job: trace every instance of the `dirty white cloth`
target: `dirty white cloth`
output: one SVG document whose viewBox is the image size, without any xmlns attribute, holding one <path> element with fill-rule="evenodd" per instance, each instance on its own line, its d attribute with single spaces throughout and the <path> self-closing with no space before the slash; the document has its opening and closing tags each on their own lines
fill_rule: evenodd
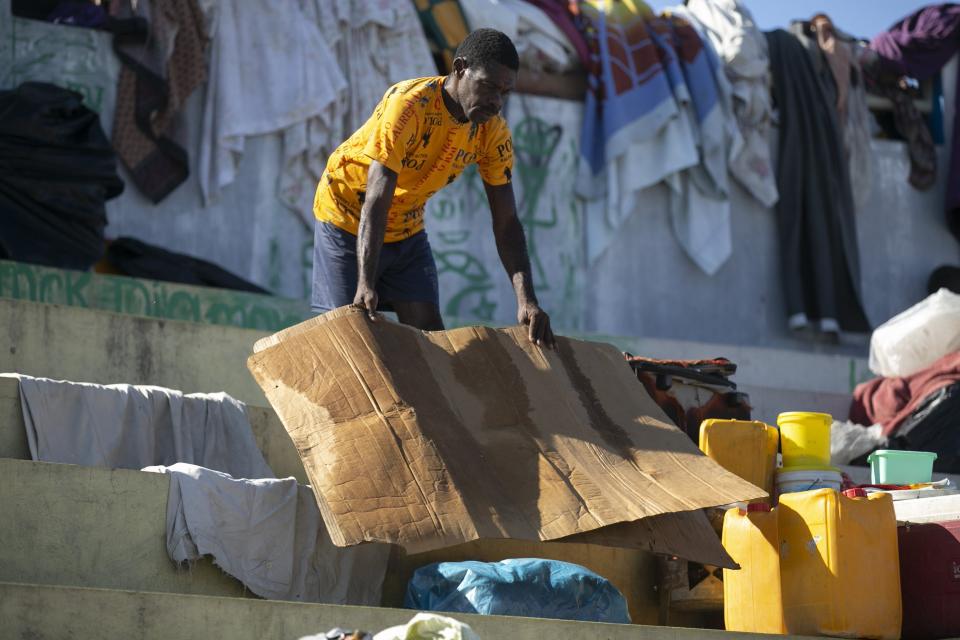
<svg viewBox="0 0 960 640">
<path fill-rule="evenodd" d="M 189 462 L 224 471 L 237 477 L 270 478 L 274 475 L 258 448 L 243 404 L 225 393 L 185 395 L 178 391 L 161 387 L 120 384 L 104 385 L 53 380 L 16 374 L 1 374 L 18 380 L 26 433 L 32 458 L 40 461 L 115 468 L 139 469 L 149 465 Z"/>
<path fill-rule="evenodd" d="M 335 547 L 326 534 L 311 488 L 297 484 L 296 479 L 235 479 L 226 474 L 193 465 L 179 463 L 171 466 L 151 466 L 143 470 L 171 475 L 166 522 L 166 542 L 169 557 L 177 563 L 189 562 L 209 554 L 219 567 L 239 580 L 254 593 L 264 598 L 329 603 L 379 606 L 390 547 L 384 544 L 367 544 L 344 548 Z"/>
<path fill-rule="evenodd" d="M 335 9 L 318 9 L 317 19 L 324 27 L 330 42 L 336 42 L 336 53 L 342 72 L 349 82 L 345 127 L 337 144 L 363 125 L 391 86 L 403 80 L 436 75 L 437 71 L 419 18 L 413 3 L 390 0 L 314 0 L 316 6 L 335 5 Z M 324 14 L 337 16 L 337 23 L 325 20 Z M 328 32 L 335 24 L 339 25 L 338 34 Z M 312 202 L 313 192 L 311 188 L 310 197 Z"/>
<path fill-rule="evenodd" d="M 666 183 L 670 188 L 669 207 L 674 234 L 692 261 L 708 275 L 714 275 L 733 253 L 728 162 L 742 150 L 743 140 L 732 109 L 732 89 L 726 76 L 723 64 L 704 28 L 684 5 L 665 9 L 664 14 L 686 20 L 701 39 L 703 50 L 695 59 L 681 62 L 692 99 L 685 107 L 695 126 L 700 163 L 667 178 Z"/>
<path fill-rule="evenodd" d="M 499 30 L 509 36 L 515 45 L 523 67 L 528 70 L 561 73 L 569 71 L 580 65 L 576 50 L 569 39 L 541 9 L 522 0 L 459 0 L 460 5 L 470 29 L 474 30 L 485 27 Z"/>
<path fill-rule="evenodd" d="M 431 613 L 419 613 L 404 625 L 389 628 L 378 633 L 374 636 L 374 640 L 479 640 L 480 636 L 475 633 L 470 626 L 455 619 Z"/>
<path fill-rule="evenodd" d="M 205 203 L 215 202 L 222 188 L 234 181 L 246 138 L 261 134 L 282 133 L 284 141 L 280 189 L 304 178 L 308 157 L 329 152 L 340 140 L 334 140 L 334 112 L 337 101 L 347 84 L 337 61 L 317 23 L 306 18 L 298 3 L 278 3 L 267 0 L 205 0 L 200 4 L 206 11 L 211 40 L 209 77 L 205 98 L 202 132 L 197 170 Z M 302 215 L 313 219 L 308 208 Z"/>
<path fill-rule="evenodd" d="M 883 425 L 864 426 L 848 421 L 833 421 L 831 429 L 831 465 L 846 465 L 857 458 L 887 445 L 888 439 L 883 434 Z"/>
<path fill-rule="evenodd" d="M 318 28 L 326 45 L 335 57 L 338 70 L 347 83 L 322 118 L 311 119 L 306 127 L 294 127 L 284 131 L 285 165 L 278 188 L 281 201 L 302 216 L 312 229 L 313 221 L 312 206 L 316 188 L 330 154 L 337 145 L 365 122 L 390 86 L 407 79 L 436 75 L 437 71 L 420 21 L 413 3 L 390 0 L 302 0 L 302 18 Z"/>
<path fill-rule="evenodd" d="M 756 25 L 749 10 L 738 0 L 688 0 L 686 7 L 702 26 L 724 64 L 727 77 L 733 89 L 734 109 L 744 142 L 736 156 L 731 159 L 730 170 L 736 179 L 743 184 L 754 197 L 767 207 L 773 206 L 779 199 L 772 162 L 769 138 L 772 117 L 769 84 L 769 60 L 765 38 Z"/>
</svg>

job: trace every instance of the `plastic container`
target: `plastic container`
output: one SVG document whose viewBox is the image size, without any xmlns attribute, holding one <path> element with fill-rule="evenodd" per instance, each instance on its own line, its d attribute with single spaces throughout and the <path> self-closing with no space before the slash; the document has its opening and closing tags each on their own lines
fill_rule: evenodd
<svg viewBox="0 0 960 640">
<path fill-rule="evenodd" d="M 833 467 L 785 467 L 777 469 L 776 490 L 777 497 L 787 493 L 796 493 L 800 491 L 812 491 L 816 489 L 832 489 L 839 491 L 843 483 L 843 475 L 840 470 Z"/>
<path fill-rule="evenodd" d="M 867 497 L 848 498 L 829 488 L 815 491 L 783 494 L 777 509 L 780 544 L 781 593 L 785 628 L 788 634 L 871 638 L 883 640 L 899 638 L 901 627 L 901 604 L 897 525 L 891 497 L 884 493 L 874 493 Z"/>
<path fill-rule="evenodd" d="M 907 485 L 928 482 L 932 481 L 933 464 L 937 457 L 937 453 L 917 451 L 877 450 L 870 454 L 867 459 L 871 466 L 871 484 Z"/>
<path fill-rule="evenodd" d="M 777 421 L 779 427 L 784 467 L 825 467 L 830 465 L 830 430 L 833 420 L 830 414 L 808 412 L 788 412 L 779 414 Z"/>
<path fill-rule="evenodd" d="M 771 510 L 769 504 L 750 504 L 747 511 L 739 509 L 728 510 L 723 520 L 722 543 L 734 561 L 740 565 L 740 570 L 723 570 L 723 596 L 725 628 L 729 631 L 781 634 L 785 632 L 783 613 L 779 551 L 778 515 L 776 510 Z"/>
<path fill-rule="evenodd" d="M 759 421 L 751 421 L 716 419 L 707 419 L 700 424 L 699 447 L 709 457 L 729 471 L 763 489 L 771 496 L 773 491 L 773 481 L 779 437 L 778 429 Z"/>
</svg>

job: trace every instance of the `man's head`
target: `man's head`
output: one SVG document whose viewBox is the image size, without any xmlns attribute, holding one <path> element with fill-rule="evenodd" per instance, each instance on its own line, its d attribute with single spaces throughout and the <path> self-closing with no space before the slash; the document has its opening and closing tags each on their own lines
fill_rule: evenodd
<svg viewBox="0 0 960 640">
<path fill-rule="evenodd" d="M 508 36 L 494 29 L 483 28 L 471 32 L 457 48 L 451 75 L 455 78 L 457 99 L 468 120 L 477 124 L 482 123 L 499 113 L 507 96 L 515 87 L 519 63 L 517 51 Z"/>
</svg>

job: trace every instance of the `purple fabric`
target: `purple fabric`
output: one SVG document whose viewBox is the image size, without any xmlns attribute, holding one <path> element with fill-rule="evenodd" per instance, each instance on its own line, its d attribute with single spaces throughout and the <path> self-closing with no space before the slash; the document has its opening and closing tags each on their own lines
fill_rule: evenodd
<svg viewBox="0 0 960 640">
<path fill-rule="evenodd" d="M 935 75 L 949 60 L 960 46 L 960 4 L 949 3 L 924 7 L 895 24 L 886 32 L 876 35 L 869 46 L 878 53 L 886 70 L 897 75 L 905 75 L 923 80 Z"/>
<path fill-rule="evenodd" d="M 541 9 L 570 40 L 574 47 L 584 69 L 589 69 L 591 57 L 586 40 L 576 25 L 570 12 L 567 0 L 525 0 L 530 4 Z"/>
<path fill-rule="evenodd" d="M 943 67 L 960 48 L 960 5 L 951 3 L 924 7 L 892 26 L 887 32 L 877 35 L 869 45 L 879 56 L 882 70 L 897 76 L 906 75 L 921 80 L 929 78 L 940 72 Z M 945 203 L 948 226 L 956 238 L 960 241 L 960 109 L 957 109 L 955 119 Z M 958 93 L 956 97 L 960 99 L 960 82 L 958 82 Z"/>
</svg>

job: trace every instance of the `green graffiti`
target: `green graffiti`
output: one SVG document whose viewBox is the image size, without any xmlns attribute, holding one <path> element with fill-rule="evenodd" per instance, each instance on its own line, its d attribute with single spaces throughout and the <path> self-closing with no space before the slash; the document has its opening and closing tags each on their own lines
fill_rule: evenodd
<svg viewBox="0 0 960 640">
<path fill-rule="evenodd" d="M 459 291 L 451 297 L 444 309 L 445 314 L 455 317 L 470 317 L 489 322 L 493 321 L 497 305 L 486 296 L 493 287 L 492 283 L 483 285 L 469 286 Z M 467 308 L 467 314 L 463 314 L 463 308 L 469 304 L 467 301 L 472 297 L 477 298 L 473 306 Z"/>
<path fill-rule="evenodd" d="M 457 245 L 465 243 L 470 238 L 471 232 L 468 230 L 453 230 L 451 231 L 441 231 L 437 233 L 437 235 L 442 243 L 448 245 Z"/>
<path fill-rule="evenodd" d="M 484 264 L 477 258 L 464 250 L 452 250 L 435 253 L 438 266 L 438 271 L 440 275 L 450 272 L 458 274 L 473 284 L 489 280 L 490 276 Z"/>
<path fill-rule="evenodd" d="M 456 215 L 456 204 L 451 200 L 444 198 L 438 198 L 432 205 L 430 209 L 431 216 L 438 220 L 448 220 L 454 218 Z"/>
<path fill-rule="evenodd" d="M 573 196 L 572 184 L 578 158 L 575 140 L 569 137 L 565 141 L 562 127 L 529 114 L 513 127 L 515 164 L 513 183 L 517 199 L 517 214 L 525 230 L 535 287 L 542 293 L 558 326 L 576 328 L 580 323 L 581 311 L 578 305 L 582 267 L 582 251 L 577 230 L 582 222 L 582 204 Z M 480 238 L 480 219 L 475 217 L 478 211 L 489 216 L 483 184 L 476 166 L 470 166 L 449 194 L 442 192 L 429 203 L 430 222 L 440 227 L 430 231 L 434 243 L 446 315 L 491 322 L 496 316 L 498 293 L 493 279 L 499 272 L 490 265 L 486 254 L 477 249 L 478 242 L 490 240 Z M 547 189 L 548 183 L 555 186 L 550 193 Z"/>
<path fill-rule="evenodd" d="M 213 289 L 117 276 L 72 271 L 0 260 L 0 298 L 5 298 L 94 309 L 164 319 L 233 326 L 268 331 L 276 331 L 301 322 L 311 316 L 306 302 L 243 292 Z"/>
<path fill-rule="evenodd" d="M 514 136 L 514 151 L 517 162 L 517 175 L 522 189 L 518 203 L 518 215 L 525 229 L 535 285 L 539 291 L 549 291 L 550 281 L 539 255 L 537 239 L 539 229 L 553 229 L 559 223 L 556 207 L 549 207 L 547 217 L 540 216 L 540 200 L 553 157 L 563 133 L 562 128 L 558 125 L 551 125 L 541 119 L 529 116 L 516 126 Z"/>
</svg>

